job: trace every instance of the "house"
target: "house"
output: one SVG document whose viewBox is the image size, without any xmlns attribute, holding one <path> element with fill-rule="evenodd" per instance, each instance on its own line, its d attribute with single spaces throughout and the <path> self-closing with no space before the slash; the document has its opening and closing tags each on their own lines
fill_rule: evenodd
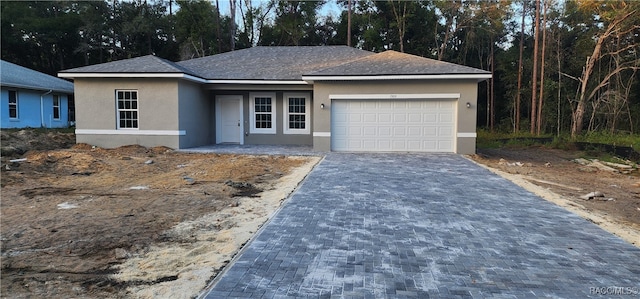
<svg viewBox="0 0 640 299">
<path fill-rule="evenodd" d="M 61 71 L 59 77 L 74 79 L 77 115 L 76 141 L 104 147 L 115 147 L 131 144 L 185 148 L 214 144 L 266 144 L 309 145 L 319 151 L 391 151 L 450 152 L 467 154 L 475 152 L 477 87 L 479 82 L 492 77 L 487 71 L 392 51 L 374 53 L 345 46 L 311 46 L 307 47 L 256 47 L 173 63 L 151 55 Z"/>
<path fill-rule="evenodd" d="M 41 128 L 67 128 L 73 120 L 73 96 L 74 90 L 73 83 L 5 61 L 0 60 L 0 69 L 1 105 L 0 124 L 1 128 Z"/>
</svg>

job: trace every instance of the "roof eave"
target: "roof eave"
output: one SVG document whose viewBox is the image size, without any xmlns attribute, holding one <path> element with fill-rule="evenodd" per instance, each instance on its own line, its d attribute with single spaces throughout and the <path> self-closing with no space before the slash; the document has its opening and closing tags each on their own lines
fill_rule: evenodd
<svg viewBox="0 0 640 299">
<path fill-rule="evenodd" d="M 206 83 L 213 84 L 236 84 L 263 85 L 309 85 L 309 83 L 303 80 L 261 80 L 239 79 L 210 79 L 205 81 Z"/>
<path fill-rule="evenodd" d="M 70 79 L 79 78 L 173 78 L 184 79 L 190 81 L 201 83 L 206 83 L 205 79 L 195 76 L 183 73 L 107 73 L 93 72 L 81 73 L 63 72 L 58 73 L 58 77 L 65 78 L 72 78 Z"/>
<path fill-rule="evenodd" d="M 74 92 L 73 88 L 69 89 L 55 88 L 50 88 L 39 86 L 33 86 L 21 84 L 6 83 L 2 83 L 0 86 L 4 87 L 20 89 L 25 89 L 39 91 L 50 91 L 58 93 L 62 93 L 73 94 Z"/>
<path fill-rule="evenodd" d="M 324 76 L 314 75 L 302 76 L 302 79 L 311 83 L 315 81 L 356 81 L 379 80 L 440 80 L 445 79 L 452 80 L 450 79 L 461 80 L 476 80 L 479 82 L 492 78 L 492 74 L 433 74 L 411 75 L 330 75 Z"/>
</svg>

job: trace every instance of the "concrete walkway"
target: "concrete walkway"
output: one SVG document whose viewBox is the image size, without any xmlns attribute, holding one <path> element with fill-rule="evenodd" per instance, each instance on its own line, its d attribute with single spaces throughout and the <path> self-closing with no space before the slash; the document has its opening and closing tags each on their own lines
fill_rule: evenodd
<svg viewBox="0 0 640 299">
<path fill-rule="evenodd" d="M 579 217 L 536 196 L 457 155 L 397 154 L 347 154 L 329 153 L 275 216 L 220 277 L 204 297 L 209 298 L 522 298 L 640 298 L 640 250 Z"/>
</svg>

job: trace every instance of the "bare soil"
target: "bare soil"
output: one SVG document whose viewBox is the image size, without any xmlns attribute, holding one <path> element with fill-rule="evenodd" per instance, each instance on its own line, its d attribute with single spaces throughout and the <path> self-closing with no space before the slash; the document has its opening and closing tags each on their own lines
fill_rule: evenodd
<svg viewBox="0 0 640 299">
<path fill-rule="evenodd" d="M 640 247 L 640 178 L 637 173 L 637 169 L 630 174 L 607 171 L 581 165 L 572 161 L 585 155 L 581 151 L 552 149 L 543 147 L 531 147 L 527 148 L 514 148 L 484 149 L 478 150 L 478 154 L 470 157 L 478 163 L 487 166 L 493 171 L 536 194 L 572 211 L 577 214 L 599 225 L 603 228 L 619 236 L 634 245 Z M 579 197 L 595 191 L 601 192 L 605 196 L 587 200 Z"/>
<path fill-rule="evenodd" d="M 47 297 L 63 298 L 191 298 L 197 295 L 228 262 L 270 216 L 317 162 L 318 157 L 260 156 L 180 153 L 164 147 L 149 148 L 130 146 L 113 149 L 96 148 L 85 144 L 74 145 L 70 148 L 60 149 L 60 140 L 73 139 L 73 134 L 43 133 L 24 131 L 3 132 L 2 147 L 24 148 L 30 145 L 42 150 L 30 150 L 23 154 L 18 151 L 6 151 L 2 158 L 0 239 L 1 243 L 1 298 Z M 8 161 L 17 158 L 27 158 L 19 162 Z"/>
</svg>

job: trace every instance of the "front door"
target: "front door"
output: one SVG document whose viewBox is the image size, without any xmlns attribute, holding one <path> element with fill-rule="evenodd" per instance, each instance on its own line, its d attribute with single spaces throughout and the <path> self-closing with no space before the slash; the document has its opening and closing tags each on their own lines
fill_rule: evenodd
<svg viewBox="0 0 640 299">
<path fill-rule="evenodd" d="M 243 144 L 242 100 L 242 96 L 238 95 L 222 95 L 216 97 L 216 144 L 225 143 Z"/>
</svg>

